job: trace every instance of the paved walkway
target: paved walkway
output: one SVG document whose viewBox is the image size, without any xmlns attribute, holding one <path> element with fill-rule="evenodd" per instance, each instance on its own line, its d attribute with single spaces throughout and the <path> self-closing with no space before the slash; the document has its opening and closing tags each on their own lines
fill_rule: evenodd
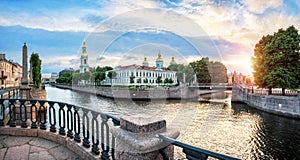
<svg viewBox="0 0 300 160">
<path fill-rule="evenodd" d="M 81 159 L 78 155 L 73 152 L 69 150 L 65 147 L 61 145 L 41 138 L 34 137 L 30 137 L 8 136 L 0 136 L 0 160 L 4 159 L 5 160 L 67 160 L 71 159 L 73 160 L 77 160 Z"/>
</svg>

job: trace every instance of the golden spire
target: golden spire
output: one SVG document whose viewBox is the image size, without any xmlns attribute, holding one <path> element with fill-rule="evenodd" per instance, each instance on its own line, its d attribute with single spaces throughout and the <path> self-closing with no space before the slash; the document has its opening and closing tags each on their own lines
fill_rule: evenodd
<svg viewBox="0 0 300 160">
<path fill-rule="evenodd" d="M 86 45 L 85 34 L 84 36 L 84 40 L 82 46 L 82 56 L 87 56 L 88 55 L 86 49 Z"/>
</svg>

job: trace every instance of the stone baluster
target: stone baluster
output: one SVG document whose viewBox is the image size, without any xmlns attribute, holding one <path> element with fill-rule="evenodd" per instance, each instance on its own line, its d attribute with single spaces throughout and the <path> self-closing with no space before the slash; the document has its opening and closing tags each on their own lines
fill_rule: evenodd
<svg viewBox="0 0 300 160">
<path fill-rule="evenodd" d="M 156 135 L 160 134 L 174 139 L 179 136 L 179 132 L 171 129 L 167 129 L 165 120 L 151 117 L 148 115 L 137 115 L 135 116 L 124 116 L 120 118 L 120 126 L 116 126 L 111 128 L 111 132 L 114 137 L 116 137 L 116 149 L 115 147 L 116 153 L 115 158 L 119 160 L 125 160 L 129 159 L 134 160 L 162 160 L 163 158 L 159 151 L 160 149 L 164 149 L 165 153 L 167 153 L 169 159 L 174 159 L 174 148 L 172 144 L 165 143 Z"/>
</svg>

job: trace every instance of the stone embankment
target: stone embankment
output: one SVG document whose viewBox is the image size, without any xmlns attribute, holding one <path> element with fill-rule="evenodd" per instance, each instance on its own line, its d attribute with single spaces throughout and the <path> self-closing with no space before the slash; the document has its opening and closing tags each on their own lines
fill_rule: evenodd
<svg viewBox="0 0 300 160">
<path fill-rule="evenodd" d="M 298 91 L 296 96 L 286 96 L 270 95 L 266 95 L 254 93 L 251 93 L 248 88 L 244 88 L 241 86 L 235 85 L 234 87 L 233 85 L 232 96 L 232 102 L 241 102 L 245 103 L 250 106 L 267 112 L 271 113 L 288 117 L 300 119 L 300 91 Z"/>
<path fill-rule="evenodd" d="M 187 87 L 167 88 L 151 88 L 147 89 L 133 90 L 115 87 L 86 87 L 74 86 L 55 84 L 51 84 L 54 86 L 59 88 L 68 89 L 75 91 L 83 92 L 88 93 L 94 94 L 105 97 L 119 99 L 131 99 L 138 100 L 169 99 L 197 99 L 199 96 L 198 89 L 195 89 Z"/>
</svg>

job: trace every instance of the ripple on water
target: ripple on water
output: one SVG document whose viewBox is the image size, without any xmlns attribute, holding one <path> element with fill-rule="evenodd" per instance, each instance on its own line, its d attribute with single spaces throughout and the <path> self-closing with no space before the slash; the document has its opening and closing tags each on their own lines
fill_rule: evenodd
<svg viewBox="0 0 300 160">
<path fill-rule="evenodd" d="M 243 159 L 300 159 L 300 121 L 285 118 L 265 113 L 251 108 L 246 105 L 230 103 L 230 94 L 225 96 L 227 105 L 216 103 L 202 103 L 188 102 L 184 103 L 180 101 L 151 101 L 145 102 L 117 101 L 93 95 L 75 92 L 68 90 L 59 89 L 51 87 L 46 87 L 48 100 L 61 101 L 90 108 L 101 112 L 108 113 L 118 116 L 125 115 L 132 115 L 142 113 L 164 118 L 167 122 L 168 127 L 177 128 L 181 133 L 178 140 L 201 148 Z M 175 148 L 176 159 L 184 159 L 185 155 L 182 152 L 180 148 Z M 216 96 L 212 96 L 220 101 L 220 97 Z"/>
</svg>

